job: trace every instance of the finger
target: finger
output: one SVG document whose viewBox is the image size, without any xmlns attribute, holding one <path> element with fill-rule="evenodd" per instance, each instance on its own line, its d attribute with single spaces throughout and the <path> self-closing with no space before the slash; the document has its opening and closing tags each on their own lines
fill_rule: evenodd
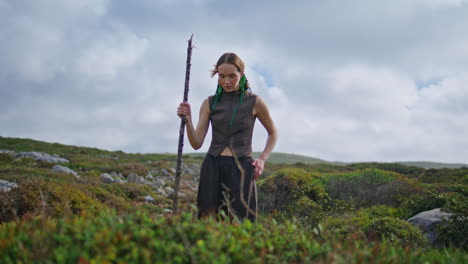
<svg viewBox="0 0 468 264">
<path fill-rule="evenodd" d="M 261 174 L 257 172 L 256 171 L 254 179 L 258 179 L 259 178 Z"/>
<path fill-rule="evenodd" d="M 257 176 L 258 177 L 259 176 L 261 171 L 260 168 L 256 167 L 255 172 L 255 173 Z"/>
</svg>

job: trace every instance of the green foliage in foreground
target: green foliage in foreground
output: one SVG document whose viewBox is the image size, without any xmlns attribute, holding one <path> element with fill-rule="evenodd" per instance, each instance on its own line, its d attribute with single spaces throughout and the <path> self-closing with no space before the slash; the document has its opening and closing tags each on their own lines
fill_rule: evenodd
<svg viewBox="0 0 468 264">
<path fill-rule="evenodd" d="M 181 216 L 152 218 L 145 213 L 136 213 L 125 216 L 120 216 L 113 212 L 106 212 L 99 216 L 83 215 L 60 219 L 41 219 L 40 217 L 28 220 L 5 223 L 0 226 L 0 263 L 103 263 L 107 262 L 122 263 L 300 263 L 306 262 L 323 263 L 466 263 L 468 256 L 462 251 L 450 248 L 444 250 L 402 247 L 396 246 L 387 241 L 366 243 L 349 239 L 341 239 L 330 235 L 326 236 L 318 229 L 306 229 L 293 221 L 287 221 L 280 223 L 267 219 L 262 219 L 256 223 L 248 222 L 238 223 L 216 222 L 210 219 L 196 221 L 190 213 Z"/>
</svg>

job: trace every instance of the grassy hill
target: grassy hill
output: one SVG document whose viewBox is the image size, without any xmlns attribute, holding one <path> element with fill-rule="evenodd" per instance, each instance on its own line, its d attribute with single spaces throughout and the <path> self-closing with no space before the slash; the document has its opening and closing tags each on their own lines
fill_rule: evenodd
<svg viewBox="0 0 468 264">
<path fill-rule="evenodd" d="M 148 157 L 151 159 L 157 159 L 173 157 L 176 154 L 160 154 L 156 153 L 152 154 L 142 154 L 138 153 L 134 154 L 129 153 L 125 153 L 121 151 L 108 151 L 95 148 L 69 146 L 57 143 L 49 143 L 30 139 L 14 138 L 0 137 L 0 150 L 30 151 L 32 148 L 36 151 L 53 153 L 61 155 L 68 153 L 76 153 L 78 150 L 84 153 L 96 155 L 113 155 L 117 157 L 124 155 L 143 158 L 144 157 Z M 270 156 L 268 162 L 272 164 L 295 164 L 297 163 L 312 164 L 347 165 L 352 164 L 343 162 L 335 161 L 333 162 L 307 156 L 289 153 L 273 152 Z M 468 164 L 458 163 L 445 163 L 421 161 L 401 161 L 399 162 L 392 162 L 394 163 L 428 169 L 434 169 L 447 168 L 452 169 L 457 168 L 468 167 Z M 187 153 L 183 156 L 200 159 L 207 153 Z M 253 157 L 255 158 L 259 156 L 261 152 L 254 152 Z"/>
<path fill-rule="evenodd" d="M 196 209 L 196 190 L 193 185 L 203 154 L 184 154 L 185 169 L 182 175 L 181 190 L 185 195 L 178 201 L 182 214 L 171 214 L 172 199 L 151 185 L 129 181 L 132 174 L 165 180 L 164 188 L 174 187 L 173 178 L 176 155 L 172 154 L 136 154 L 23 139 L 0 137 L 0 150 L 45 152 L 58 155 L 71 161 L 63 165 L 78 172 L 80 177 L 52 171 L 54 164 L 27 158 L 17 158 L 7 153 L 0 153 L 0 180 L 17 183 L 10 191 L 0 191 L 0 263 L 467 263 L 466 242 L 463 232 L 467 227 L 466 219 L 468 168 L 427 170 L 422 168 L 393 163 L 362 163 L 341 165 L 293 154 L 274 153 L 264 173 L 258 181 L 259 218 L 256 222 L 230 220 L 198 219 Z M 441 207 L 454 213 L 455 222 L 445 226 L 441 242 L 445 249 L 430 248 L 421 231 L 405 221 L 411 216 L 422 211 Z M 100 177 L 104 173 L 121 173 L 127 181 L 123 183 L 104 183 Z"/>
<path fill-rule="evenodd" d="M 435 162 L 417 161 L 412 162 L 406 161 L 408 162 L 396 162 L 403 165 L 419 167 L 427 169 L 438 169 L 447 168 L 452 169 L 466 167 L 468 168 L 468 164 L 458 163 L 439 163 Z"/>
<path fill-rule="evenodd" d="M 285 153 L 278 152 L 274 152 L 270 154 L 270 156 L 267 162 L 274 164 L 294 164 L 298 163 L 311 164 L 340 164 L 342 163 L 336 162 L 331 162 L 311 157 L 301 155 Z M 206 155 L 206 153 L 187 153 L 188 156 L 191 156 L 198 157 Z M 262 152 L 253 152 L 252 155 L 253 158 L 257 158 L 261 153 Z"/>
</svg>

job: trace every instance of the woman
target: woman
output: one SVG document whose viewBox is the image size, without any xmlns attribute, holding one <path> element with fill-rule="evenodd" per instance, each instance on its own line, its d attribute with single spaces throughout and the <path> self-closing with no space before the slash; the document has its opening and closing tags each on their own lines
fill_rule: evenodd
<svg viewBox="0 0 468 264">
<path fill-rule="evenodd" d="M 177 112 L 179 117 L 185 116 L 187 136 L 192 147 L 197 150 L 201 147 L 204 141 L 210 122 L 212 126 L 212 141 L 208 152 L 202 164 L 197 201 L 200 217 L 215 215 L 221 210 L 225 211 L 229 216 L 241 219 L 247 218 L 253 221 L 256 219 L 257 203 L 255 180 L 262 174 L 265 163 L 273 149 L 277 139 L 277 131 L 265 102 L 258 96 L 251 93 L 249 85 L 244 73 L 245 66 L 241 59 L 234 53 L 225 53 L 219 59 L 212 72 L 212 77 L 218 73 L 218 84 L 216 94 L 205 99 L 200 107 L 199 121 L 195 130 L 192 122 L 191 109 L 189 103 L 181 103 Z M 252 149 L 251 145 L 253 128 L 257 117 L 268 133 L 266 145 L 260 156 L 256 160 L 251 159 Z"/>
</svg>

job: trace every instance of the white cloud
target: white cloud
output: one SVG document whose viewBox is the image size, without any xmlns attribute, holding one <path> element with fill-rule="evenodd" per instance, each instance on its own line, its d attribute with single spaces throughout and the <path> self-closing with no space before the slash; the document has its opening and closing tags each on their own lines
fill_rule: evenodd
<svg viewBox="0 0 468 264">
<path fill-rule="evenodd" d="M 105 34 L 91 46 L 84 51 L 77 61 L 77 71 L 82 74 L 87 78 L 107 78 L 111 79 L 116 77 L 116 76 L 122 69 L 134 66 L 145 53 L 148 47 L 148 40 L 143 38 L 139 38 L 132 33 L 124 31 L 117 34 Z"/>
<path fill-rule="evenodd" d="M 137 152 L 175 152 L 180 121 L 175 112 L 183 92 L 187 38 L 195 33 L 189 98 L 196 123 L 201 102 L 215 91 L 216 78 L 209 78 L 209 71 L 220 55 L 227 51 L 234 51 L 243 58 L 247 66 L 246 72 L 254 92 L 264 98 L 279 129 L 280 137 L 276 151 L 310 155 L 330 160 L 359 161 L 429 160 L 466 163 L 468 144 L 465 134 L 468 129 L 468 95 L 464 85 L 468 82 L 468 39 L 465 33 L 468 23 L 466 0 L 420 0 L 383 2 L 369 1 L 294 1 L 286 5 L 276 1 L 239 1 L 233 6 L 217 1 L 113 1 L 101 0 L 71 1 L 0 1 L 0 24 L 9 26 L 0 27 L 0 58 L 0 125 L 2 136 L 30 137 L 41 140 Z M 267 134 L 258 121 L 255 131 L 254 150 L 263 150 Z M 210 138 L 208 134 L 203 150 L 208 149 Z M 186 151 L 192 151 L 186 143 Z"/>
<path fill-rule="evenodd" d="M 468 3 L 468 1 L 466 0 L 414 0 L 411 2 L 414 2 L 418 4 L 428 6 L 433 8 L 444 7 L 459 7 L 467 3 Z"/>
</svg>

